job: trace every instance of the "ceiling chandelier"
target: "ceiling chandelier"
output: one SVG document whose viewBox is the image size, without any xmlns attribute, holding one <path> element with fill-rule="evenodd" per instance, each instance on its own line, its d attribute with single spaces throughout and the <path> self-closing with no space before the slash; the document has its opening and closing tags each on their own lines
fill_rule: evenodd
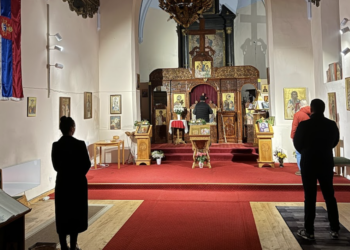
<svg viewBox="0 0 350 250">
<path fill-rule="evenodd" d="M 174 19 L 178 24 L 183 26 L 183 27 L 187 28 L 193 23 L 198 20 L 205 11 L 209 10 L 212 6 L 212 0 L 159 0 L 159 7 L 166 12 L 170 14 L 170 19 Z"/>
<path fill-rule="evenodd" d="M 88 18 L 86 17 L 93 18 L 94 13 L 97 13 L 98 9 L 100 5 L 100 0 L 63 0 L 64 2 L 68 2 L 69 6 L 71 11 L 73 11 L 77 13 L 77 15 L 81 15 L 84 18 Z"/>
<path fill-rule="evenodd" d="M 308 2 L 310 2 L 316 5 L 316 7 L 319 7 L 320 3 L 321 0 L 308 0 Z"/>
</svg>

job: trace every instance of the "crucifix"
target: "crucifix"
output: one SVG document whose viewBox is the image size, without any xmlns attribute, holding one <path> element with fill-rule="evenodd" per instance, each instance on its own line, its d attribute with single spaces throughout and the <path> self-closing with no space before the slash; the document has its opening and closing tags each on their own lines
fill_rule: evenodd
<svg viewBox="0 0 350 250">
<path fill-rule="evenodd" d="M 200 48 L 198 53 L 204 53 L 205 51 L 205 35 L 214 34 L 216 34 L 216 30 L 214 29 L 205 29 L 205 19 L 203 18 L 200 19 L 199 30 L 188 30 L 187 34 L 192 35 L 199 35 L 200 37 Z"/>
</svg>

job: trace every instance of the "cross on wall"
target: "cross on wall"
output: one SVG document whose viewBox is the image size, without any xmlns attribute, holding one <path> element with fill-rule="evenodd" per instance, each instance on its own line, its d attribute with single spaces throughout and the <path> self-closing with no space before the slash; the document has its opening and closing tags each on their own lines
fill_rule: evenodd
<svg viewBox="0 0 350 250">
<path fill-rule="evenodd" d="M 266 23 L 266 16 L 260 15 L 258 15 L 258 12 L 257 3 L 253 3 L 253 0 L 251 0 L 251 15 L 246 15 L 244 14 L 240 15 L 240 21 L 243 23 L 250 23 L 251 25 L 251 38 L 254 42 L 255 41 L 259 38 L 257 36 L 258 28 L 258 24 L 261 24 Z"/>
</svg>

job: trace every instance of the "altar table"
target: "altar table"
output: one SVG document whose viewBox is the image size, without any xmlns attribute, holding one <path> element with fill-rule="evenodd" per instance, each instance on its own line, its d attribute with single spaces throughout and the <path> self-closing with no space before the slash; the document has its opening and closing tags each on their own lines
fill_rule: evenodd
<svg viewBox="0 0 350 250">
<path fill-rule="evenodd" d="M 94 165 L 95 169 L 97 169 L 96 158 L 96 151 L 99 146 L 100 150 L 100 155 L 99 164 L 101 164 L 102 152 L 102 147 L 106 147 L 117 146 L 118 148 L 118 169 L 120 169 L 120 145 L 122 145 L 122 164 L 124 164 L 124 140 L 119 140 L 115 142 L 113 142 L 106 140 L 108 141 L 99 141 L 95 143 L 94 144 Z"/>
</svg>

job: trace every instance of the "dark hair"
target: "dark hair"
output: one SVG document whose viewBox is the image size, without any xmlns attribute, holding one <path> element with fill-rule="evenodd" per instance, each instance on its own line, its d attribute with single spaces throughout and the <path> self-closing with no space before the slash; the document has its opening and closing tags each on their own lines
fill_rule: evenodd
<svg viewBox="0 0 350 250">
<path fill-rule="evenodd" d="M 59 127 L 63 135 L 68 135 L 72 127 L 75 127 L 75 123 L 73 119 L 70 117 L 62 116 L 60 119 L 60 125 Z"/>
<path fill-rule="evenodd" d="M 311 110 L 314 113 L 319 114 L 323 114 L 325 110 L 325 104 L 322 100 L 318 99 L 313 99 L 310 104 Z"/>
</svg>

